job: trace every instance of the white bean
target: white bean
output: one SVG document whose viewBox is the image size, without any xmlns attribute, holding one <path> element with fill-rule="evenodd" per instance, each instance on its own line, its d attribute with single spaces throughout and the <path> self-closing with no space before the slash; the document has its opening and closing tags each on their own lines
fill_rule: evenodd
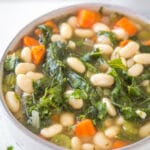
<svg viewBox="0 0 150 150">
<path fill-rule="evenodd" d="M 62 132 L 63 128 L 63 126 L 59 124 L 54 124 L 46 128 L 43 128 L 40 132 L 42 136 L 46 138 L 50 138 Z"/>
<path fill-rule="evenodd" d="M 94 145 L 89 143 L 84 143 L 82 146 L 82 150 L 94 150 Z"/>
<path fill-rule="evenodd" d="M 121 48 L 119 52 L 120 56 L 124 57 L 125 58 L 130 58 L 134 56 L 137 52 L 139 49 L 139 44 L 136 42 L 132 41 L 130 42 L 122 48 Z"/>
<path fill-rule="evenodd" d="M 139 133 L 140 137 L 145 137 L 149 135 L 150 135 L 150 122 L 149 122 L 144 125 L 139 129 Z"/>
<path fill-rule="evenodd" d="M 149 65 L 150 63 L 150 54 L 146 53 L 140 53 L 142 54 L 138 54 L 134 56 L 133 60 L 138 63 L 146 65 Z"/>
<path fill-rule="evenodd" d="M 131 58 L 127 60 L 127 66 L 128 68 L 132 67 L 135 63 L 133 59 L 134 58 Z"/>
<path fill-rule="evenodd" d="M 109 45 L 107 44 L 96 44 L 95 43 L 94 48 L 98 48 L 102 53 L 102 54 L 109 55 L 113 52 L 113 48 Z"/>
<path fill-rule="evenodd" d="M 70 40 L 68 43 L 68 47 L 71 49 L 75 49 L 76 47 L 76 46 L 75 42 Z"/>
<path fill-rule="evenodd" d="M 138 109 L 135 111 L 138 116 L 142 119 L 145 119 L 147 116 L 147 114 L 143 111 L 139 109 Z"/>
<path fill-rule="evenodd" d="M 117 126 L 112 126 L 108 128 L 107 128 L 104 132 L 107 137 L 111 138 L 115 138 L 118 133 L 119 133 L 120 128 Z"/>
<path fill-rule="evenodd" d="M 104 35 L 101 35 L 97 37 L 97 43 L 105 44 L 112 45 L 112 42 L 111 41 L 108 37 Z"/>
<path fill-rule="evenodd" d="M 71 142 L 71 149 L 74 150 L 81 150 L 81 140 L 77 137 L 72 137 Z"/>
<path fill-rule="evenodd" d="M 113 119 L 111 118 L 106 118 L 104 121 L 104 125 L 105 127 L 109 127 L 113 125 Z"/>
<path fill-rule="evenodd" d="M 59 41 L 63 43 L 67 42 L 65 40 L 61 35 L 57 34 L 53 34 L 51 37 L 51 41 L 54 42 L 58 42 Z"/>
<path fill-rule="evenodd" d="M 67 64 L 74 70 L 79 73 L 84 73 L 86 69 L 84 65 L 78 58 L 74 57 L 68 57 L 67 60 Z"/>
<path fill-rule="evenodd" d="M 97 73 L 99 74 L 95 74 L 90 77 L 90 79 L 91 83 L 95 86 L 108 87 L 112 86 L 114 83 L 114 78 L 112 76 L 105 73 Z"/>
<path fill-rule="evenodd" d="M 135 77 L 140 75 L 143 71 L 144 68 L 143 65 L 139 64 L 136 64 L 134 65 L 130 68 L 128 70 L 128 75 Z"/>
<path fill-rule="evenodd" d="M 35 81 L 40 79 L 44 77 L 43 73 L 39 73 L 30 71 L 30 72 L 27 73 L 26 76 L 31 79 Z"/>
<path fill-rule="evenodd" d="M 20 89 L 27 93 L 32 93 L 33 91 L 32 80 L 25 75 L 24 74 L 21 74 L 17 75 L 16 81 L 18 86 L 19 86 Z"/>
<path fill-rule="evenodd" d="M 60 117 L 60 122 L 63 126 L 67 127 L 65 126 L 70 126 L 74 124 L 75 120 L 75 118 L 74 114 L 67 112 L 63 113 L 62 113 Z"/>
<path fill-rule="evenodd" d="M 118 40 L 124 40 L 128 39 L 128 33 L 122 28 L 115 28 L 117 29 L 113 29 L 112 31 L 116 36 Z"/>
<path fill-rule="evenodd" d="M 77 24 L 77 17 L 73 16 L 69 17 L 68 21 L 67 21 L 70 26 L 74 28 L 76 28 Z"/>
<path fill-rule="evenodd" d="M 121 48 L 120 47 L 116 47 L 113 52 L 111 56 L 111 60 L 119 58 L 120 56 L 119 57 L 119 52 Z"/>
<path fill-rule="evenodd" d="M 75 29 L 75 35 L 81 38 L 89 38 L 93 36 L 94 36 L 94 34 L 93 30 L 89 29 Z"/>
<path fill-rule="evenodd" d="M 15 92 L 11 91 L 9 91 L 7 92 L 5 98 L 6 96 L 6 102 L 9 108 L 13 113 L 17 113 L 19 111 L 20 107 L 20 103 L 15 94 Z"/>
<path fill-rule="evenodd" d="M 111 148 L 112 144 L 110 140 L 101 132 L 97 132 L 93 138 L 93 141 L 97 148 L 106 150 Z"/>
<path fill-rule="evenodd" d="M 81 109 L 83 107 L 83 103 L 84 104 L 82 99 L 78 99 L 70 98 L 69 101 L 70 106 L 72 106 L 72 108 L 77 109 Z"/>
<path fill-rule="evenodd" d="M 67 23 L 62 23 L 60 27 L 60 35 L 65 39 L 70 39 L 72 36 L 73 32 L 71 26 Z"/>
<path fill-rule="evenodd" d="M 21 53 L 21 57 L 24 62 L 26 62 L 31 63 L 32 61 L 31 49 L 28 47 L 26 47 L 22 49 Z"/>
<path fill-rule="evenodd" d="M 24 74 L 30 71 L 35 71 L 36 67 L 36 65 L 32 63 L 20 63 L 16 66 L 15 71 L 15 72 L 18 76 L 18 74 Z"/>
<path fill-rule="evenodd" d="M 110 101 L 111 100 L 107 98 L 103 98 L 102 101 L 102 102 L 106 104 L 107 111 L 109 115 L 114 117 L 114 115 L 115 117 L 117 113 L 115 108 Z"/>
<path fill-rule="evenodd" d="M 95 23 L 92 28 L 94 31 L 94 32 L 98 33 L 96 32 L 103 31 L 110 31 L 109 27 L 103 23 L 98 23 L 100 22 L 96 23 Z"/>
<path fill-rule="evenodd" d="M 118 116 L 115 121 L 115 124 L 118 125 L 122 125 L 124 122 L 124 118 L 122 116 Z"/>
</svg>

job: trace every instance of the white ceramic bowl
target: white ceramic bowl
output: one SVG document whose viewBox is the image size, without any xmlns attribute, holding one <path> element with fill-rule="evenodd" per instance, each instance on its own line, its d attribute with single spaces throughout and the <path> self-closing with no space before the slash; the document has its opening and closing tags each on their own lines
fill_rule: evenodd
<svg viewBox="0 0 150 150">
<path fill-rule="evenodd" d="M 85 4 L 81 4 L 69 6 L 61 8 L 58 9 L 48 13 L 46 15 L 42 16 L 30 23 L 19 32 L 12 41 L 7 48 L 2 58 L 0 65 L 0 84 L 2 87 L 3 73 L 3 63 L 8 51 L 13 50 L 15 50 L 20 42 L 20 41 L 24 35 L 26 35 L 32 31 L 37 25 L 47 20 L 54 18 L 74 12 L 75 12 L 81 8 L 87 8 L 89 9 L 98 11 L 101 6 L 103 6 L 108 12 L 115 11 L 126 15 L 133 19 L 138 20 L 141 22 L 146 22 L 144 23 L 150 24 L 150 20 L 147 18 L 131 10 L 119 6 L 103 4 L 99 3 L 83 3 Z M 16 119 L 13 115 L 9 110 L 6 105 L 2 91 L 2 88 L 0 88 L 0 96 L 2 104 L 2 109 L 4 114 L 3 115 L 7 116 L 6 119 L 8 125 L 8 129 L 10 133 L 14 138 L 16 142 L 20 148 L 20 150 L 55 150 L 62 150 L 64 149 L 40 138 L 36 135 L 34 134 L 25 127 L 18 121 Z M 122 150 L 135 150 L 133 149 L 140 150 L 149 150 L 150 148 L 150 136 L 146 138 L 141 140 L 140 141 L 123 148 L 120 149 Z"/>
</svg>

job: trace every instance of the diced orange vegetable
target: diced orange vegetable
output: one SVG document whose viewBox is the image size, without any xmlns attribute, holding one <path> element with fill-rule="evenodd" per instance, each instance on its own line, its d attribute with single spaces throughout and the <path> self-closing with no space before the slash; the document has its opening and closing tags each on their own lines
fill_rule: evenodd
<svg viewBox="0 0 150 150">
<path fill-rule="evenodd" d="M 96 132 L 95 128 L 91 120 L 90 119 L 86 119 L 81 121 L 76 125 L 75 130 L 75 135 L 79 137 L 89 136 L 93 136 Z"/>
<path fill-rule="evenodd" d="M 120 140 L 117 140 L 113 143 L 112 148 L 113 149 L 120 148 L 125 146 L 129 144 L 128 142 Z"/>
<path fill-rule="evenodd" d="M 129 43 L 129 40 L 122 40 L 121 42 L 120 40 L 119 46 L 122 47 L 123 47 Z"/>
<path fill-rule="evenodd" d="M 39 42 L 33 38 L 29 36 L 24 36 L 23 41 L 23 45 L 26 46 L 32 46 L 39 45 Z"/>
<path fill-rule="evenodd" d="M 34 34 L 38 36 L 43 32 L 41 30 L 37 28 L 36 30 L 35 28 Z"/>
<path fill-rule="evenodd" d="M 31 49 L 31 51 L 33 63 L 37 65 L 40 64 L 45 54 L 46 50 L 45 51 L 45 46 L 43 45 L 39 45 L 37 46 L 33 46 Z"/>
<path fill-rule="evenodd" d="M 144 41 L 143 44 L 147 46 L 150 46 L 150 40 L 146 40 L 148 41 Z"/>
<path fill-rule="evenodd" d="M 136 27 L 128 18 L 124 17 L 121 18 L 121 19 L 116 22 L 115 26 L 123 28 L 128 34 L 130 36 L 136 35 L 134 34 L 137 32 L 137 28 Z"/>
<path fill-rule="evenodd" d="M 83 9 L 79 11 L 77 17 L 77 21 L 80 27 L 85 28 L 91 28 L 93 24 L 97 22 L 98 21 L 100 21 L 101 17 L 100 18 L 100 14 L 96 13 L 96 12 L 84 9 Z"/>
<path fill-rule="evenodd" d="M 54 33 L 58 33 L 59 31 L 58 27 L 57 26 L 53 21 L 50 20 L 46 22 L 45 21 L 44 25 L 52 28 Z"/>
<path fill-rule="evenodd" d="M 54 122 L 58 122 L 59 120 L 59 115 L 55 114 L 51 116 L 51 118 Z"/>
</svg>

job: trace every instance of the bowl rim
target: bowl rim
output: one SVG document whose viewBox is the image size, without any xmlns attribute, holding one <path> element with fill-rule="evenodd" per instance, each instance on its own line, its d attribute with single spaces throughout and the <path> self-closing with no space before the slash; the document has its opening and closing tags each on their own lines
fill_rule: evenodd
<svg viewBox="0 0 150 150">
<path fill-rule="evenodd" d="M 97 2 L 84 2 L 82 3 L 78 3 L 60 7 L 42 15 L 30 22 L 21 29 L 14 37 L 11 41 L 10 43 L 5 50 L 1 58 L 0 63 L 0 85 L 2 85 L 3 73 L 3 66 L 4 60 L 8 52 L 11 48 L 16 41 L 17 37 L 20 36 L 23 31 L 29 29 L 31 30 L 31 27 L 29 26 L 33 26 L 35 22 L 41 19 L 41 18 L 45 18 L 49 16 L 53 13 L 58 13 L 59 11 L 63 11 L 67 9 L 71 9 L 77 7 L 87 8 L 87 6 L 89 7 L 97 5 L 101 6 L 111 11 L 115 11 L 137 19 L 149 24 L 150 22 L 150 18 L 139 13 L 138 12 L 122 6 L 109 4 L 105 3 Z M 28 129 L 14 117 L 15 116 L 11 113 L 6 104 L 2 90 L 2 88 L 0 88 L 0 103 L 2 103 L 2 111 L 13 124 L 14 125 L 24 134 L 27 136 L 40 143 L 47 146 L 47 148 L 52 148 L 58 150 L 62 150 L 65 148 L 56 145 L 43 139 L 39 137 Z M 134 148 L 147 142 L 150 141 L 150 137 L 148 137 L 141 139 L 141 140 L 134 143 L 121 148 L 121 150 L 125 150 L 130 148 Z M 60 14 L 59 16 L 61 16 Z"/>
</svg>

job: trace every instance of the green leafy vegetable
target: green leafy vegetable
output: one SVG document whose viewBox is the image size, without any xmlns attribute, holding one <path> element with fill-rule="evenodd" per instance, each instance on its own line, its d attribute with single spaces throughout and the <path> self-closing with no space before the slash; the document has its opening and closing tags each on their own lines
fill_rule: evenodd
<svg viewBox="0 0 150 150">
<path fill-rule="evenodd" d="M 9 146 L 8 145 L 7 150 L 13 150 L 14 149 L 13 146 Z"/>
<path fill-rule="evenodd" d="M 99 36 L 103 35 L 109 38 L 113 45 L 116 45 L 118 42 L 116 36 L 113 32 L 109 31 L 99 31 L 98 33 L 98 37 Z"/>
<path fill-rule="evenodd" d="M 53 33 L 51 28 L 44 25 L 39 25 L 38 28 L 41 29 L 42 33 L 40 38 L 40 42 L 45 45 L 48 46 L 48 45 L 51 41 L 51 37 Z"/>
<path fill-rule="evenodd" d="M 71 141 L 69 137 L 63 134 L 59 134 L 55 135 L 55 136 L 51 138 L 51 142 L 60 146 L 70 149 L 71 147 Z"/>
<path fill-rule="evenodd" d="M 14 72 L 15 67 L 18 63 L 19 61 L 19 57 L 15 55 L 17 54 L 14 53 L 10 55 L 7 55 L 7 56 L 4 62 L 4 70 L 8 72 Z"/>
<path fill-rule="evenodd" d="M 123 64 L 121 59 L 120 58 L 118 59 L 114 59 L 108 62 L 108 63 L 110 66 L 111 67 L 115 69 L 119 69 L 126 70 L 126 68 L 124 64 Z"/>
</svg>

